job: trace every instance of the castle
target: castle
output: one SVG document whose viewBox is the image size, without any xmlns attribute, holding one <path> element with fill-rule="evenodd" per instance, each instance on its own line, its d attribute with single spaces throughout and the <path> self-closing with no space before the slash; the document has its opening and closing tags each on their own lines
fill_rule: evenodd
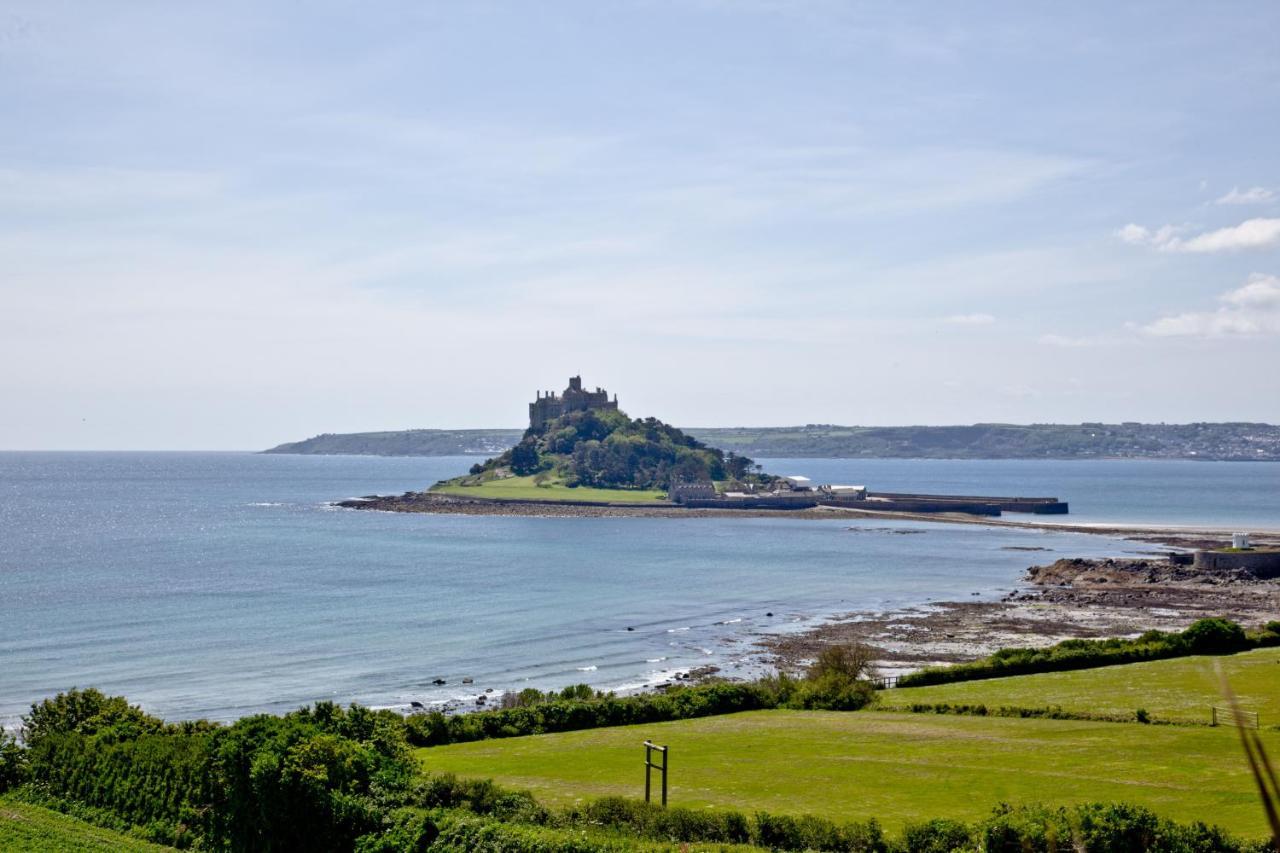
<svg viewBox="0 0 1280 853">
<path fill-rule="evenodd" d="M 617 395 L 611 401 L 607 392 L 597 386 L 594 392 L 583 390 L 580 375 L 569 378 L 569 385 L 559 397 L 552 391 L 538 391 L 535 401 L 529 404 L 530 429 L 539 429 L 547 423 L 569 412 L 592 410 L 618 410 Z"/>
</svg>

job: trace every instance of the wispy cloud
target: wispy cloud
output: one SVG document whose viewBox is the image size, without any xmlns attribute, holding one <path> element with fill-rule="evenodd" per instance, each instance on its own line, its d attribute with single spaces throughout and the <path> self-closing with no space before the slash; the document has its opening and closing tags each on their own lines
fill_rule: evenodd
<svg viewBox="0 0 1280 853">
<path fill-rule="evenodd" d="M 1195 337 L 1208 338 L 1280 335 L 1280 277 L 1256 273 L 1251 275 L 1245 285 L 1221 295 L 1218 300 L 1222 303 L 1215 311 L 1190 312 L 1166 316 L 1139 327 L 1144 334 L 1157 337 Z"/>
<path fill-rule="evenodd" d="M 1253 218 L 1234 226 L 1230 226 L 1188 237 L 1180 236 L 1188 230 L 1187 226 L 1166 225 L 1154 230 L 1132 223 L 1120 228 L 1115 234 L 1123 241 L 1133 245 L 1147 245 L 1161 251 L 1191 253 L 1212 253 L 1236 251 L 1248 249 L 1262 249 L 1280 246 L 1280 218 Z"/>
<path fill-rule="evenodd" d="M 1262 187 L 1254 187 L 1243 190 L 1233 187 L 1230 191 L 1215 200 L 1215 204 L 1222 205 L 1237 205 L 1266 204 L 1276 200 L 1278 196 L 1276 190 Z"/>
<path fill-rule="evenodd" d="M 1071 336 L 1056 334 L 1046 334 L 1039 337 L 1039 342 L 1043 345 L 1064 348 L 1092 348 L 1115 342 L 1115 337 L 1093 336 Z"/>
<path fill-rule="evenodd" d="M 951 325 L 966 326 L 985 326 L 994 324 L 997 320 L 993 315 L 985 313 L 973 313 L 969 314 L 964 314 L 954 315 L 944 318 L 943 322 Z"/>
</svg>

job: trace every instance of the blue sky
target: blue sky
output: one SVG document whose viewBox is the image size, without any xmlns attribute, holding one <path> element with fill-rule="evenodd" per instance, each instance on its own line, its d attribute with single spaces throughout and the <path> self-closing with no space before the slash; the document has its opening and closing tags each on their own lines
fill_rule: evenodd
<svg viewBox="0 0 1280 853">
<path fill-rule="evenodd" d="M 1245 420 L 1280 420 L 1280 4 L 1258 3 L 859 3 L 810 2 L 288 3 L 6 2 L 0 4 L 0 393 L 0 448 L 256 448 L 325 431 L 521 425 L 534 388 L 561 388 L 571 372 L 619 393 L 625 409 L 684 425 Z"/>
</svg>

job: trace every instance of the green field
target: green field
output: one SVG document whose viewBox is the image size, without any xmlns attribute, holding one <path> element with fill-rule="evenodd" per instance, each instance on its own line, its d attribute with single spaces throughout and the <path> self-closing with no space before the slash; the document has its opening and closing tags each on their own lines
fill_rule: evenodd
<svg viewBox="0 0 1280 853">
<path fill-rule="evenodd" d="M 924 687 L 895 689 L 880 693 L 883 707 L 900 707 L 918 703 L 986 704 L 989 708 L 1008 706 L 1037 708 L 1055 705 L 1072 712 L 1132 715 L 1138 707 L 1147 710 L 1154 720 L 1209 723 L 1211 705 L 1224 706 L 1215 665 L 1227 675 L 1244 709 L 1259 712 L 1263 727 L 1280 724 L 1280 648 L 1269 648 L 1227 656 L 1198 656 L 1067 672 L 1017 676 Z"/>
<path fill-rule="evenodd" d="M 158 846 L 134 839 L 122 834 L 100 828 L 60 813 L 0 796 L 0 849 L 8 853 L 63 853 L 67 851 L 124 851 L 128 853 L 161 853 L 172 848 Z"/>
<path fill-rule="evenodd" d="M 598 501 L 640 503 L 657 501 L 665 496 L 663 492 L 656 490 L 606 489 L 583 487 L 570 488 L 558 482 L 548 481 L 540 484 L 535 481 L 535 476 L 527 476 L 488 480 L 477 485 L 463 485 L 455 481 L 435 487 L 431 491 L 483 498 L 517 499 L 547 501 Z"/>
<path fill-rule="evenodd" d="M 676 722 L 477 742 L 418 750 L 425 769 L 493 779 L 503 785 L 529 789 L 549 804 L 562 804 L 600 795 L 642 795 L 642 742 L 647 738 L 671 746 L 671 803 L 685 806 L 816 814 L 839 820 L 877 818 L 890 830 L 912 820 L 940 817 L 972 820 L 985 816 L 997 802 L 1066 804 L 1087 801 L 1126 801 L 1147 806 L 1172 819 L 1214 823 L 1250 837 L 1265 834 L 1265 820 L 1234 730 L 1225 728 L 1157 726 L 1120 723 L 871 712 L 760 711 Z M 1264 732 L 1267 748 L 1280 757 L 1280 735 Z"/>
</svg>

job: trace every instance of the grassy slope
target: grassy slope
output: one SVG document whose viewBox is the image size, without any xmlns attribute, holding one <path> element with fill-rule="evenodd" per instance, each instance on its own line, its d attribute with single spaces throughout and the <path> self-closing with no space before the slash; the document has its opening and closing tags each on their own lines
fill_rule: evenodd
<svg viewBox="0 0 1280 853">
<path fill-rule="evenodd" d="M 915 703 L 951 703 L 1027 707 L 1061 706 L 1064 710 L 1107 714 L 1132 714 L 1137 708 L 1145 708 L 1155 720 L 1208 723 L 1210 705 L 1223 705 L 1215 665 L 1223 668 L 1245 709 L 1260 711 L 1262 726 L 1280 724 L 1280 649 L 1272 648 L 1218 658 L 1201 656 L 1059 673 L 1050 673 L 885 691 L 881 696 L 884 706 L 905 706 Z"/>
<path fill-rule="evenodd" d="M 980 818 L 1000 801 L 1061 803 L 1120 800 L 1146 805 L 1171 818 L 1215 823 L 1248 836 L 1264 834 L 1264 819 L 1233 729 L 869 712 L 855 713 L 764 711 L 677 722 L 488 741 L 418 751 L 426 769 L 492 778 L 505 785 L 528 788 L 548 802 L 564 804 L 583 797 L 642 794 L 642 741 L 647 738 L 672 746 L 672 804 L 819 814 L 842 820 L 875 817 L 892 830 L 911 820 L 933 817 Z M 1280 756 L 1280 735 L 1263 733 L 1271 753 Z"/>
<path fill-rule="evenodd" d="M 157 853 L 172 849 L 151 844 L 105 829 L 100 828 L 60 813 L 0 796 L 0 849 L 9 853 L 51 853 L 55 851 L 125 851 L 129 853 Z"/>
<path fill-rule="evenodd" d="M 452 484 L 436 487 L 433 491 L 483 498 L 498 498 L 553 501 L 599 501 L 644 503 L 659 500 L 664 496 L 662 491 L 650 490 L 605 489 L 584 487 L 570 488 L 557 483 L 540 485 L 535 484 L 533 476 L 491 480 L 475 486 Z"/>
</svg>

